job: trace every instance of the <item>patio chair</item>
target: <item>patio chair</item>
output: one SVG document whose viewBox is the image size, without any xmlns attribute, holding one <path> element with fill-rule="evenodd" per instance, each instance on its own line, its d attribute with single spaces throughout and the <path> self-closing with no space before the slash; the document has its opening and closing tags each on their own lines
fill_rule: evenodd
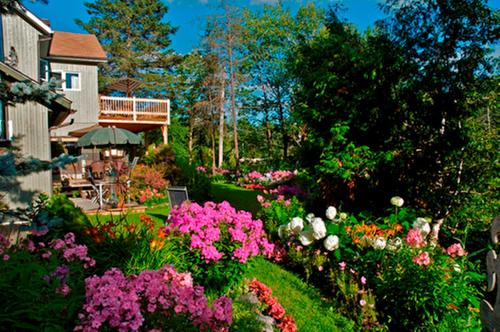
<svg viewBox="0 0 500 332">
<path fill-rule="evenodd" d="M 167 190 L 168 196 L 170 209 L 171 209 L 175 206 L 181 205 L 184 202 L 189 200 L 188 196 L 187 187 L 185 186 L 171 186 L 167 188 Z"/>
</svg>

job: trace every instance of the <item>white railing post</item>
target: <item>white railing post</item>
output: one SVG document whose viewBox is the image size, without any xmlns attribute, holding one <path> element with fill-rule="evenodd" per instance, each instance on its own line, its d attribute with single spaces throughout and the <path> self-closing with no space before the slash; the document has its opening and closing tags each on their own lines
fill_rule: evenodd
<svg viewBox="0 0 500 332">
<path fill-rule="evenodd" d="M 167 99 L 167 124 L 170 125 L 170 99 Z"/>
<path fill-rule="evenodd" d="M 133 96 L 133 121 L 137 121 L 136 106 L 136 98 L 137 97 Z"/>
</svg>

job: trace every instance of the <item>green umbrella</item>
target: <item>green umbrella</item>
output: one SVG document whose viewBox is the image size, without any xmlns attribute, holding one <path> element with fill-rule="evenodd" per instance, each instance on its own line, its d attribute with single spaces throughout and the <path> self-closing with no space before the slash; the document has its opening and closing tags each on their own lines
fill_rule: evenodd
<svg viewBox="0 0 500 332">
<path fill-rule="evenodd" d="M 104 127 L 95 129 L 89 132 L 78 139 L 77 144 L 80 147 L 112 146 L 117 145 L 138 145 L 143 143 L 142 139 L 137 135 L 130 131 L 124 129 L 112 127 Z"/>
</svg>

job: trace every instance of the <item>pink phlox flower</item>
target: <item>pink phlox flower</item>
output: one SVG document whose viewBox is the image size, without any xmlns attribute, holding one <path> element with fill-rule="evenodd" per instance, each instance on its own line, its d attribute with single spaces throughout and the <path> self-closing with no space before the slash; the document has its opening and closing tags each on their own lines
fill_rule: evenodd
<svg viewBox="0 0 500 332">
<path fill-rule="evenodd" d="M 423 247 L 425 243 L 422 234 L 420 230 L 414 229 L 410 229 L 408 232 L 406 239 L 406 243 L 410 246 L 418 248 Z"/>
<path fill-rule="evenodd" d="M 467 252 L 465 251 L 460 243 L 456 243 L 451 245 L 446 250 L 449 256 L 453 257 L 462 256 L 466 256 L 467 254 Z"/>
<path fill-rule="evenodd" d="M 423 252 L 413 258 L 413 262 L 418 265 L 422 266 L 426 266 L 430 264 L 431 261 L 428 252 Z"/>
</svg>

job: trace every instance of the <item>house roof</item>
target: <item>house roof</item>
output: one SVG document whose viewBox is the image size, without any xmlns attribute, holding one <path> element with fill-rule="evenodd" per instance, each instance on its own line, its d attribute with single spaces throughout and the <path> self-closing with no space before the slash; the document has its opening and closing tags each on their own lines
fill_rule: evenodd
<svg viewBox="0 0 500 332">
<path fill-rule="evenodd" d="M 91 34 L 83 34 L 55 31 L 49 49 L 49 57 L 68 58 L 99 60 L 106 60 L 107 58 L 106 54 L 95 35 Z"/>
</svg>

